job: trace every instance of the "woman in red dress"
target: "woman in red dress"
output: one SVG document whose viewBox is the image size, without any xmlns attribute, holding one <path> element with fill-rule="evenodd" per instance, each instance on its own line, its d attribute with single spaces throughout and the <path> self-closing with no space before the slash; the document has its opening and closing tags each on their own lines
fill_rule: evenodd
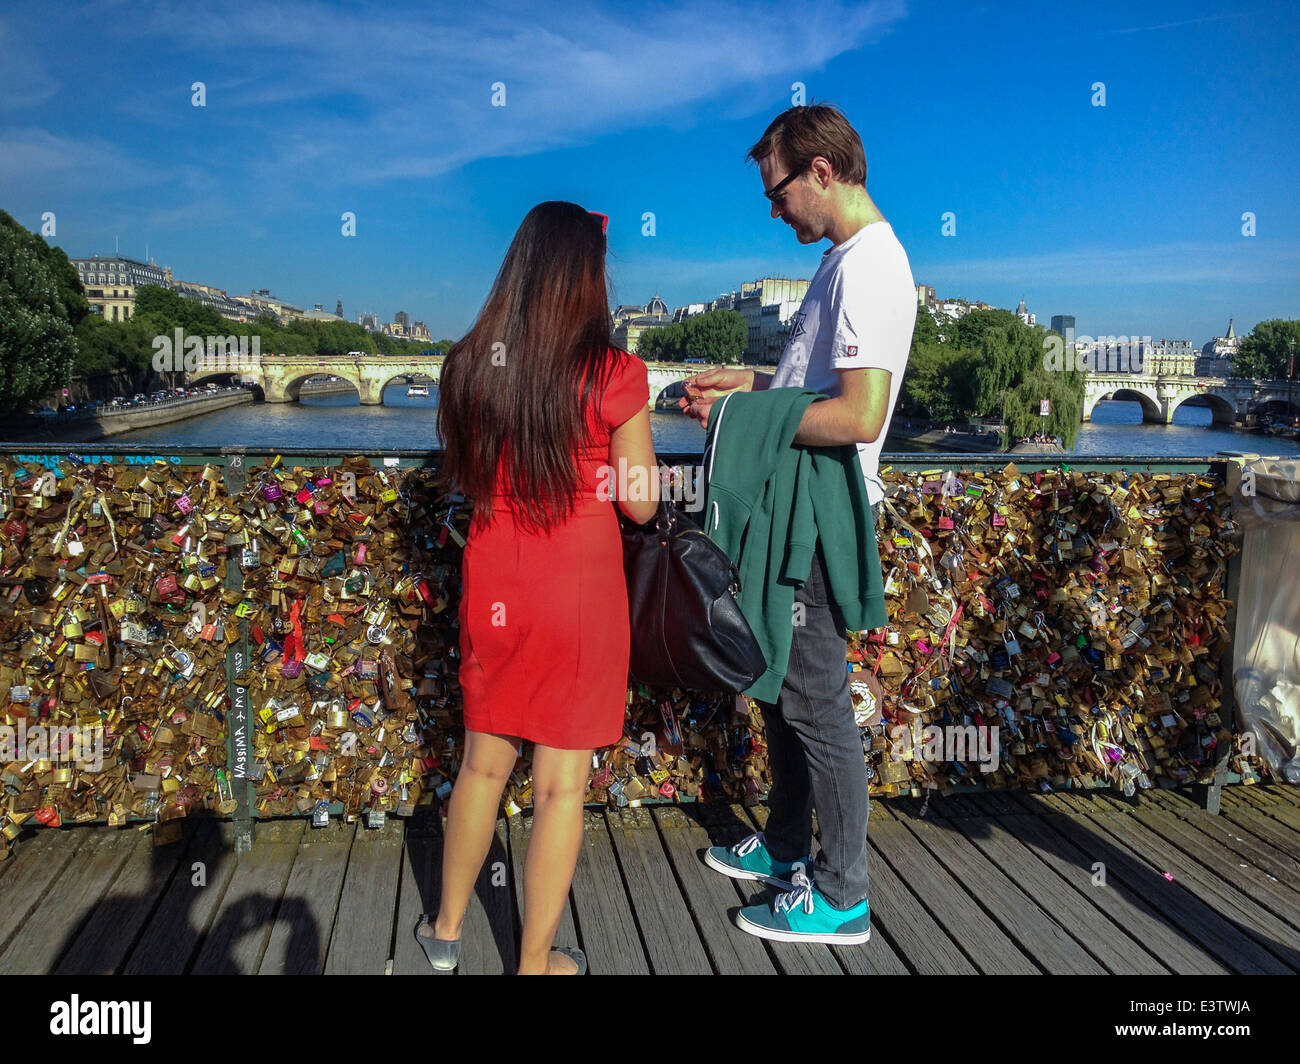
<svg viewBox="0 0 1300 1064">
<path fill-rule="evenodd" d="M 502 793 L 524 739 L 533 741 L 533 827 L 525 865 L 525 905 L 519 974 L 575 974 L 586 970 L 581 950 L 552 948 L 582 842 L 583 804 L 595 749 L 616 743 L 623 734 L 629 652 L 629 626 L 620 532 L 604 469 L 655 469 L 644 362 L 612 346 L 605 271 L 606 219 L 571 203 L 546 202 L 529 211 L 514 238 L 486 302 L 471 331 L 448 352 L 440 381 L 438 429 L 444 448 L 443 474 L 475 502 L 463 563 L 460 611 L 461 681 L 466 732 L 464 757 L 449 804 L 439 913 L 417 925 L 416 936 L 435 968 L 454 968 L 467 905 L 492 841 Z M 649 499 L 616 499 L 626 516 L 644 524 L 657 510 L 658 476 L 634 474 L 615 483 L 650 484 Z"/>
</svg>

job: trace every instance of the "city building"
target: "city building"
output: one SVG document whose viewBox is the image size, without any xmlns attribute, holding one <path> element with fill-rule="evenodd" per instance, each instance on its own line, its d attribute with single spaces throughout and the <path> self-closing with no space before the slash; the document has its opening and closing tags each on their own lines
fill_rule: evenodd
<svg viewBox="0 0 1300 1064">
<path fill-rule="evenodd" d="M 1230 375 L 1233 362 L 1239 350 L 1240 339 L 1236 336 L 1232 318 L 1230 318 L 1225 336 L 1216 337 L 1202 346 L 1200 357 L 1196 360 L 1195 373 L 1199 376 L 1226 377 Z"/>
<path fill-rule="evenodd" d="M 311 321 L 341 321 L 346 320 L 335 314 L 324 311 L 322 303 L 315 303 L 312 309 L 304 312 L 302 316 L 305 319 Z"/>
<path fill-rule="evenodd" d="M 778 362 L 788 340 L 791 326 L 810 284 L 809 280 L 767 277 L 743 284 L 738 294 L 733 296 L 731 309 L 741 314 L 746 322 L 748 337 L 742 360 L 746 363 L 773 364 Z M 770 311 L 765 311 L 766 307 L 775 307 Z"/>
<path fill-rule="evenodd" d="M 1094 341 L 1075 344 L 1075 353 L 1089 372 L 1104 373 L 1135 373 L 1189 376 L 1194 373 L 1198 352 L 1190 340 L 1151 340 L 1147 338 L 1122 336 L 1118 337 L 1104 336 Z"/>
<path fill-rule="evenodd" d="M 171 287 L 172 277 L 170 268 L 158 268 L 154 262 L 146 263 L 120 256 L 104 258 L 95 255 L 85 259 L 71 259 L 87 297 L 92 312 L 108 320 L 127 320 L 134 314 L 136 287 L 149 284 Z"/>
<path fill-rule="evenodd" d="M 917 285 L 918 307 L 924 307 L 932 310 L 936 302 L 936 295 L 935 290 L 932 286 L 924 285 Z"/>
<path fill-rule="evenodd" d="M 412 322 L 408 314 L 400 310 L 395 316 L 393 322 L 383 326 L 382 330 L 385 334 L 400 338 L 427 341 L 431 339 L 428 329 L 422 321 Z"/>
<path fill-rule="evenodd" d="M 303 311 L 299 308 L 272 295 L 268 289 L 264 288 L 250 292 L 248 296 L 234 296 L 233 299 L 252 308 L 254 316 L 262 314 L 270 314 L 274 316 L 282 323 L 303 316 Z"/>
<path fill-rule="evenodd" d="M 656 294 L 649 303 L 642 307 L 634 305 L 620 305 L 614 313 L 612 343 L 630 352 L 636 353 L 638 339 L 646 330 L 671 324 L 674 319 L 663 300 Z"/>
<path fill-rule="evenodd" d="M 231 298 L 224 289 L 197 283 L 178 281 L 172 281 L 170 287 L 179 295 L 212 307 L 223 317 L 233 321 L 246 322 L 254 319 L 258 312 L 247 303 Z"/>
<path fill-rule="evenodd" d="M 1027 310 L 1024 298 L 1022 296 L 1015 312 L 1016 316 L 1024 323 L 1032 326 L 1036 324 L 1036 316 Z"/>
<path fill-rule="evenodd" d="M 1050 320 L 1050 329 L 1060 335 L 1068 343 L 1073 340 L 1075 328 L 1075 316 L 1058 314 L 1052 316 Z"/>
</svg>

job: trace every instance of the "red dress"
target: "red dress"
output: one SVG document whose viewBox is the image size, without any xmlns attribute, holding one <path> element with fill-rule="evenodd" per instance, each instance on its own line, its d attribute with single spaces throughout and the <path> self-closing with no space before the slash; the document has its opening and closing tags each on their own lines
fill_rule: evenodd
<svg viewBox="0 0 1300 1064">
<path fill-rule="evenodd" d="M 517 736 L 548 746 L 565 749 L 601 748 L 617 742 L 623 734 L 629 659 L 629 623 L 621 539 L 614 502 L 597 498 L 599 468 L 609 463 L 609 432 L 649 404 L 648 371 L 641 359 L 611 347 L 609 356 L 616 360 L 603 395 L 595 395 L 587 417 L 593 429 L 593 449 L 579 455 L 581 494 L 569 519 L 546 534 L 527 533 L 518 527 L 504 498 L 494 501 L 492 523 L 470 533 L 463 557 L 460 609 L 461 682 L 466 728 L 477 731 Z"/>
</svg>

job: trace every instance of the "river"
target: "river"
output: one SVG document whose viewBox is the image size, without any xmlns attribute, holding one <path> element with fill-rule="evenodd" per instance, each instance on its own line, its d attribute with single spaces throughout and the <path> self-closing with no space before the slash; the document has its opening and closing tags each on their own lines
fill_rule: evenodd
<svg viewBox="0 0 1300 1064">
<path fill-rule="evenodd" d="M 427 398 L 407 398 L 404 385 L 392 385 L 386 390 L 384 406 L 361 407 L 355 394 L 339 394 L 311 397 L 296 403 L 244 405 L 183 421 L 113 436 L 112 443 L 150 443 L 161 454 L 172 444 L 197 445 L 214 449 L 236 443 L 251 448 L 316 447 L 333 449 L 341 453 L 360 453 L 402 448 L 435 448 L 436 387 Z M 1300 455 L 1299 442 L 1211 428 L 1210 408 L 1183 406 L 1176 411 L 1173 425 L 1142 425 L 1139 405 L 1134 402 L 1106 401 L 1097 405 L 1092 422 L 1083 425 L 1073 453 L 1080 455 L 1212 456 L 1219 451 L 1256 451 L 1267 454 Z M 676 412 L 651 413 L 653 440 L 660 453 L 700 453 L 706 436 L 696 422 Z"/>
</svg>

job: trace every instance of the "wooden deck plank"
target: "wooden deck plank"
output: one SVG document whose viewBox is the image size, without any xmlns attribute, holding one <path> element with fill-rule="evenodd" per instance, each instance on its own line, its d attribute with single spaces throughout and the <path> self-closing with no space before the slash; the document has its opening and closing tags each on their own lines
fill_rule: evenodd
<svg viewBox="0 0 1300 1064">
<path fill-rule="evenodd" d="M 394 940 L 391 971 L 397 975 L 450 975 L 454 973 L 434 971 L 415 936 L 415 929 L 422 913 L 436 916 L 440 900 L 442 849 L 443 839 L 440 823 L 432 823 L 433 817 L 426 827 L 422 822 L 408 823 L 405 836 L 404 854 L 399 866 L 397 911 L 394 918 Z"/>
<path fill-rule="evenodd" d="M 1081 946 L 1111 974 L 1169 974 L 1169 969 L 1127 935 L 1105 910 L 1092 905 L 1033 848 L 1000 821 L 990 820 L 954 823 L 955 828 L 1031 897 L 1061 928 L 1066 929 Z"/>
<path fill-rule="evenodd" d="M 958 945 L 896 873 L 879 850 L 869 828 L 869 901 L 872 917 L 873 935 L 865 947 L 853 947 L 835 951 L 838 959 L 847 964 L 842 954 L 853 952 L 862 958 L 888 945 L 890 953 L 879 961 L 880 974 L 903 974 L 909 971 L 919 974 L 977 974 L 977 970 Z M 856 963 L 850 970 L 857 971 Z"/>
<path fill-rule="evenodd" d="M 1239 811 L 1225 809 L 1220 815 L 1227 821 L 1259 838 L 1285 855 L 1300 854 L 1300 834 L 1288 828 L 1280 822 L 1256 810 Z"/>
<path fill-rule="evenodd" d="M 1288 971 L 1300 972 L 1300 930 L 1289 925 L 1243 892 L 1197 861 L 1192 859 L 1157 833 L 1131 817 L 1092 815 L 1089 819 L 1107 831 L 1158 872 L 1169 871 L 1184 888 L 1203 902 L 1212 912 L 1233 924 L 1275 958 L 1281 974 Z"/>
<path fill-rule="evenodd" d="M 190 865 L 188 857 L 198 833 L 196 824 L 187 829 L 188 838 L 162 846 L 154 846 L 151 832 L 137 832 L 134 846 L 115 881 L 99 901 L 91 917 L 56 968 L 56 974 L 116 974 L 125 964 L 135 942 L 150 923 L 178 869 L 188 877 Z"/>
<path fill-rule="evenodd" d="M 305 829 L 277 910 L 273 930 L 258 969 L 260 974 L 310 975 L 321 974 L 324 970 L 347 869 L 349 854 L 359 822 L 347 823 L 338 817 L 326 827 Z"/>
<path fill-rule="evenodd" d="M 1162 815 L 1149 812 L 1138 812 L 1136 819 L 1186 855 L 1194 859 L 1226 883 L 1242 891 L 1248 891 L 1250 897 L 1293 926 L 1300 928 L 1300 891 L 1294 888 L 1300 879 L 1286 883 L 1246 859 L 1239 843 L 1232 839 L 1232 833 L 1220 827 L 1220 837 L 1216 838 L 1189 819 L 1184 820 L 1166 812 Z"/>
<path fill-rule="evenodd" d="M 993 919 L 1041 969 L 1052 974 L 1103 974 L 1107 970 L 1041 907 L 1066 889 L 1052 877 L 1041 879 L 1046 892 L 1040 896 L 1032 895 L 1020 889 L 1021 876 L 1033 872 L 1034 858 L 1025 852 L 1007 849 L 1003 852 L 1004 866 L 992 860 L 960 831 L 963 827 L 978 834 L 988 821 L 961 816 L 941 826 L 918 821 L 906 826 L 965 890 L 973 894 Z"/>
<path fill-rule="evenodd" d="M 737 895 L 731 879 L 705 866 L 700 853 L 713 844 L 694 807 L 654 807 L 652 814 L 659 829 L 666 853 L 714 970 L 719 974 L 776 975 L 777 969 L 761 940 L 742 931 L 733 924 L 731 914 L 737 907 Z"/>
<path fill-rule="evenodd" d="M 188 972 L 239 863 L 234 852 L 234 829 L 230 823 L 206 820 L 195 824 L 189 850 L 180 868 L 169 884 L 122 969 L 122 974 L 182 975 Z"/>
<path fill-rule="evenodd" d="M 1290 887 L 1300 893 L 1300 851 L 1295 855 L 1289 854 L 1249 831 L 1240 825 L 1222 816 L 1211 815 L 1203 810 L 1178 805 L 1169 808 L 1186 823 L 1199 831 L 1213 842 L 1219 842 L 1257 868 L 1274 877 L 1284 886 Z"/>
<path fill-rule="evenodd" d="M 604 814 L 589 811 L 584 814 L 583 849 L 577 862 L 572 893 L 575 919 L 591 974 L 649 974 L 650 969 L 630 901 L 618 865 Z"/>
<path fill-rule="evenodd" d="M 713 974 L 713 970 L 694 921 L 679 888 L 649 810 L 645 808 L 629 809 L 607 812 L 606 817 L 652 971 L 656 974 Z"/>
<path fill-rule="evenodd" d="M 960 947 L 981 973 L 988 974 L 1039 974 L 1040 968 L 1023 951 L 966 892 L 961 885 L 931 853 L 918 843 L 916 835 L 904 824 L 878 826 L 869 836 L 901 879 L 908 884 L 938 925 L 960 936 Z"/>
<path fill-rule="evenodd" d="M 1000 818 L 999 824 L 1051 869 L 1084 900 L 1097 909 L 1135 943 L 1178 974 L 1227 974 L 1231 970 L 1198 943 L 1192 940 L 1149 900 L 1148 880 L 1141 880 L 1136 888 L 1118 875 L 1110 875 L 1112 863 L 1118 867 L 1125 859 L 1125 854 L 1116 852 L 1086 826 L 1072 826 L 1067 816 L 1039 817 L 1029 814 Z M 1107 875 L 1104 884 L 1094 885 L 1094 864 L 1103 857 Z M 1117 947 L 1127 951 L 1129 946 L 1121 942 Z"/>
<path fill-rule="evenodd" d="M 463 930 L 458 973 L 466 975 L 497 975 L 517 972 L 518 965 L 507 826 L 504 818 L 498 818 L 489 852 L 479 873 L 467 910 Z"/>
<path fill-rule="evenodd" d="M 1160 870 L 1155 870 L 1122 841 L 1099 826 L 1093 818 L 1080 815 L 1067 815 L 1049 820 L 1051 827 L 1084 850 L 1088 856 L 1086 868 L 1100 861 L 1104 866 L 1107 883 L 1121 882 L 1157 907 L 1165 920 L 1233 970 L 1242 974 L 1258 972 L 1284 972 L 1288 969 L 1242 930 L 1222 917 L 1192 891 L 1180 883 L 1167 881 Z"/>
<path fill-rule="evenodd" d="M 1236 809 L 1245 808 L 1267 812 L 1273 803 L 1259 795 L 1255 786 L 1243 786 L 1225 789 L 1223 793 L 1223 804 Z"/>
<path fill-rule="evenodd" d="M 351 825 L 353 831 L 347 866 L 325 960 L 325 974 L 383 975 L 394 943 L 394 920 L 398 907 L 398 889 L 403 858 L 404 822 L 392 817 L 380 829 L 366 830 L 358 823 Z"/>
<path fill-rule="evenodd" d="M 1285 784 L 1275 784 L 1269 786 L 1267 789 L 1283 801 L 1288 803 L 1294 807 L 1300 808 L 1300 786 Z"/>
<path fill-rule="evenodd" d="M 0 881 L 0 896 L 5 901 L 0 907 L 0 954 L 4 951 L 27 924 L 52 884 L 56 883 L 75 858 L 80 848 L 92 839 L 92 831 L 78 828 L 42 828 L 26 832 L 17 842 L 14 855 L 3 862 L 6 877 Z"/>
<path fill-rule="evenodd" d="M 82 828 L 89 836 L 78 848 L 75 857 L 39 899 L 39 906 L 40 915 L 33 912 L 0 954 L 0 974 L 48 974 L 52 972 L 90 919 L 99 900 L 109 890 L 139 841 L 137 833 L 122 839 L 122 829 L 106 827 Z"/>
<path fill-rule="evenodd" d="M 516 952 L 521 942 L 523 920 L 526 912 L 525 871 L 528 846 L 531 839 L 532 815 L 518 815 L 509 818 L 507 827 L 510 853 L 510 861 L 514 885 L 514 919 L 516 927 Z M 562 912 L 556 935 L 555 944 L 561 946 L 582 946 L 574 919 L 571 887 Z"/>
<path fill-rule="evenodd" d="M 302 819 L 255 823 L 253 849 L 239 858 L 237 867 L 195 959 L 192 974 L 253 974 L 257 972 L 274 928 L 275 915 L 291 873 L 306 824 Z M 321 931 L 303 922 L 301 933 L 319 938 Z M 291 915 L 296 921 L 302 916 L 295 907 Z M 307 950 L 317 948 L 308 942 Z"/>
</svg>

